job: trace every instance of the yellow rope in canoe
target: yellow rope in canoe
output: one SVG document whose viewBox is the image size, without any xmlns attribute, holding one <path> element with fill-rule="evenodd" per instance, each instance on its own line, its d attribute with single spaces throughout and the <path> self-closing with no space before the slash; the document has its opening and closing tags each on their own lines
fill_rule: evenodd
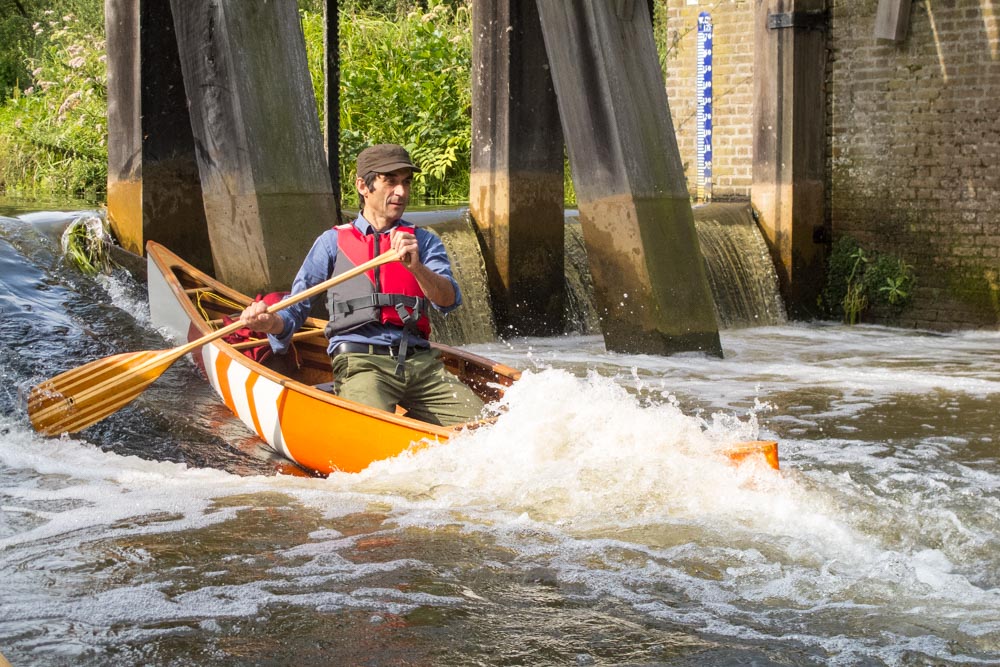
<svg viewBox="0 0 1000 667">
<path fill-rule="evenodd" d="M 202 318 L 216 329 L 221 328 L 222 323 L 212 323 L 213 319 L 202 303 L 204 297 L 209 297 L 217 304 L 231 307 L 236 311 L 232 317 L 236 319 L 236 314 L 241 313 L 244 308 L 241 304 L 221 295 L 217 293 L 202 290 L 197 293 L 195 305 Z M 265 340 L 260 338 L 252 337 L 248 340 L 260 341 Z"/>
<path fill-rule="evenodd" d="M 213 323 L 213 319 L 202 303 L 203 297 L 209 297 L 217 304 L 231 307 L 241 313 L 244 307 L 241 304 L 219 294 L 205 290 L 198 290 L 195 305 L 198 311 L 205 321 L 217 330 L 223 326 L 223 322 Z M 297 348 L 294 343 L 290 343 L 290 348 L 294 357 L 296 367 L 301 367 L 301 359 Z M 250 334 L 246 340 L 261 344 L 269 339 L 265 338 L 259 338 Z M 251 330 L 251 334 L 256 333 Z"/>
</svg>

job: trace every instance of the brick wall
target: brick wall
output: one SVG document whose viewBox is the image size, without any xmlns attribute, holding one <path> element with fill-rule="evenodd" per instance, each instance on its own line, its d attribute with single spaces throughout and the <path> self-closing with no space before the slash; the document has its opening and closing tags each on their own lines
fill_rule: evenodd
<svg viewBox="0 0 1000 667">
<path fill-rule="evenodd" d="M 831 6 L 830 59 L 828 98 L 828 208 L 833 234 L 851 234 L 867 247 L 896 254 L 914 266 L 918 282 L 913 305 L 904 315 L 902 324 L 937 329 L 996 327 L 1000 322 L 1000 39 L 1000 6 L 978 0 L 946 0 L 942 2 L 913 2 L 908 38 L 900 44 L 872 38 L 877 0 L 854 1 L 836 0 Z"/>
<path fill-rule="evenodd" d="M 739 198 L 749 199 L 752 180 L 753 64 L 753 3 L 746 0 L 737 0 L 689 5 L 686 0 L 658 0 L 657 11 L 658 41 L 666 46 L 666 84 L 669 106 L 690 191 L 694 193 L 697 181 L 696 115 L 697 111 L 697 24 L 699 12 L 705 11 L 711 15 L 713 27 L 713 199 L 720 200 Z"/>
<path fill-rule="evenodd" d="M 914 267 L 918 283 L 912 305 L 895 324 L 935 329 L 998 328 L 1000 319 L 1000 6 L 991 0 L 948 0 L 933 3 L 913 0 L 908 37 L 902 44 L 875 40 L 873 34 L 877 0 L 831 0 L 827 84 L 827 215 L 834 237 L 850 233 L 868 249 L 896 254 Z M 668 45 L 666 64 L 668 98 L 690 191 L 695 191 L 696 33 L 698 12 L 711 12 L 714 28 L 714 198 L 748 198 L 751 186 L 753 99 L 753 4 L 743 0 L 688 5 L 689 0 L 657 0 L 658 40 Z"/>
</svg>

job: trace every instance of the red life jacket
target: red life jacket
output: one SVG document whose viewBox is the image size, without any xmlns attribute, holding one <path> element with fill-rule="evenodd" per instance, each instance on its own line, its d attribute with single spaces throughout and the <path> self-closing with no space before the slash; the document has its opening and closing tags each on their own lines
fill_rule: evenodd
<svg viewBox="0 0 1000 667">
<path fill-rule="evenodd" d="M 414 276 L 398 261 L 381 266 L 333 287 L 328 294 L 329 323 L 326 330 L 328 336 L 349 331 L 369 323 L 375 322 L 414 329 L 425 339 L 430 338 L 431 326 L 427 312 L 427 299 Z M 390 232 L 377 232 L 373 234 L 362 234 L 352 223 L 333 227 L 338 233 L 338 252 L 335 265 L 334 275 L 342 274 L 368 261 L 391 247 Z M 408 226 L 398 226 L 393 229 L 415 234 L 416 228 Z"/>
</svg>

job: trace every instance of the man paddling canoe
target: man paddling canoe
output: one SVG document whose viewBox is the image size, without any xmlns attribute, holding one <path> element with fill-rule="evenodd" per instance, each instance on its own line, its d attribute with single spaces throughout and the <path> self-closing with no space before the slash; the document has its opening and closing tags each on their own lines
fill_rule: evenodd
<svg viewBox="0 0 1000 667">
<path fill-rule="evenodd" d="M 358 155 L 356 184 L 361 212 L 351 224 L 339 225 L 319 236 L 304 260 L 291 288 L 293 295 L 366 262 L 391 247 L 400 259 L 331 288 L 327 300 L 330 318 L 326 332 L 336 395 L 390 412 L 402 406 L 410 417 L 445 426 L 477 419 L 484 405 L 472 390 L 445 369 L 437 353 L 430 348 L 430 322 L 426 311 L 428 302 L 445 314 L 461 305 L 461 290 L 453 277 L 449 255 L 438 237 L 401 219 L 408 203 L 413 174 L 419 170 L 403 147 L 393 144 L 380 144 L 365 149 Z M 241 321 L 254 330 L 267 334 L 274 353 L 286 353 L 293 333 L 302 326 L 311 311 L 308 298 L 279 312 L 268 313 L 263 302 L 254 302 L 241 313 Z"/>
</svg>

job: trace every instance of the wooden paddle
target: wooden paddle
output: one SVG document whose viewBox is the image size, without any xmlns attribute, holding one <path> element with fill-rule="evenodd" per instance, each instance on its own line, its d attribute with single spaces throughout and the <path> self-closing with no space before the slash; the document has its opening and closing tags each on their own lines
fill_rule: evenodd
<svg viewBox="0 0 1000 667">
<path fill-rule="evenodd" d="M 131 352 L 104 358 L 66 372 L 33 387 L 29 395 L 28 408 L 29 419 L 37 432 L 50 436 L 77 432 L 103 419 L 132 401 L 150 384 L 156 380 L 175 361 L 186 354 L 210 342 L 223 337 L 245 326 L 241 321 L 236 322 L 172 350 Z M 272 313 L 323 292 L 338 284 L 396 259 L 396 251 L 389 250 L 367 262 L 317 285 L 287 298 L 267 308 L 267 312 Z"/>
</svg>

